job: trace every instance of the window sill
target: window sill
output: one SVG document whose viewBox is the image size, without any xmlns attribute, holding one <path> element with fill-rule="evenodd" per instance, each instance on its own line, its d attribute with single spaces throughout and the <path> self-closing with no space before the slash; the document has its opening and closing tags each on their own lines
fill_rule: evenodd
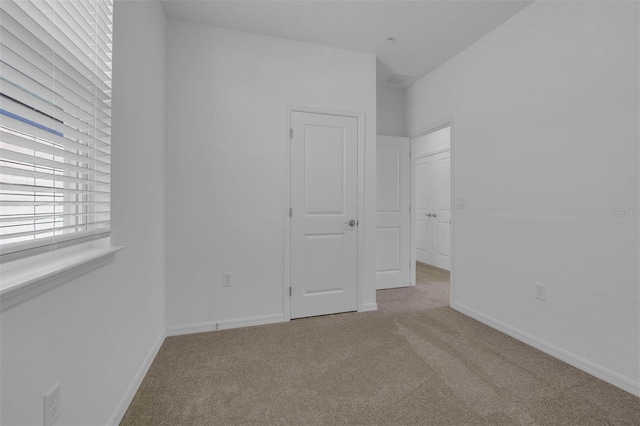
<svg viewBox="0 0 640 426">
<path fill-rule="evenodd" d="M 49 253 L 31 258 L 24 261 L 10 262 L 1 266 L 0 301 L 0 311 L 4 311 L 21 303 L 68 282 L 78 277 L 113 261 L 116 253 L 125 247 L 123 246 L 108 246 L 91 244 L 81 246 L 69 251 L 63 250 L 59 253 Z"/>
</svg>

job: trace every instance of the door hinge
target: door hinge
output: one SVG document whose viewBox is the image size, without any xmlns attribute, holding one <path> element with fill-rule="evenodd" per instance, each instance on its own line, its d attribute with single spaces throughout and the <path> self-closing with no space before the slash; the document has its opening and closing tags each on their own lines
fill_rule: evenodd
<svg viewBox="0 0 640 426">
<path fill-rule="evenodd" d="M 289 295 L 291 298 L 292 294 L 292 288 L 290 285 L 289 290 Z"/>
<path fill-rule="evenodd" d="M 409 213 L 411 213 L 411 206 L 409 206 Z"/>
<path fill-rule="evenodd" d="M 293 130 L 294 129 L 290 128 L 289 135 L 290 139 L 294 138 L 293 137 Z"/>
<path fill-rule="evenodd" d="M 411 158 L 412 154 L 411 156 L 411 151 L 409 151 L 409 158 Z"/>
<path fill-rule="evenodd" d="M 291 218 L 293 214 L 293 209 L 291 206 L 289 209 L 289 217 Z"/>
</svg>

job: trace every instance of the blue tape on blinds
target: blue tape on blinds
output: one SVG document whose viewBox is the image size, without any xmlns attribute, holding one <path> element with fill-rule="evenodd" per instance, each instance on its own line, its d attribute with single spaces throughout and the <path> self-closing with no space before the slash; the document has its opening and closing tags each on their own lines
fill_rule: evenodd
<svg viewBox="0 0 640 426">
<path fill-rule="evenodd" d="M 0 114 L 2 114 L 15 119 L 21 121 L 30 125 L 52 133 L 59 136 L 64 136 L 63 134 L 38 123 L 19 116 L 9 111 L 3 110 L 5 109 L 0 109 Z"/>
</svg>

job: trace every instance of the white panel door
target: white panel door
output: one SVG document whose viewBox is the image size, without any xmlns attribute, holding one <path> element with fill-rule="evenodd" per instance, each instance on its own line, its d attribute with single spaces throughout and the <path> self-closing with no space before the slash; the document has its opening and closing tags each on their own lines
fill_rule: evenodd
<svg viewBox="0 0 640 426">
<path fill-rule="evenodd" d="M 451 258 L 451 192 L 450 169 L 450 151 L 446 151 L 433 156 L 434 179 L 433 202 L 434 209 L 432 218 L 433 236 L 433 265 L 446 270 L 450 270 Z"/>
<path fill-rule="evenodd" d="M 451 195 L 450 166 L 450 150 L 436 154 L 429 155 L 416 159 L 415 166 L 416 214 L 415 218 L 414 237 L 416 241 L 416 260 L 420 262 L 435 266 L 450 271 L 451 255 L 451 210 L 450 199 Z"/>
<path fill-rule="evenodd" d="M 415 225 L 414 230 L 415 234 L 416 260 L 423 263 L 429 264 L 433 264 L 433 245 L 431 213 L 433 209 L 433 186 L 432 182 L 433 170 L 433 164 L 432 157 L 425 157 L 416 159 L 415 170 Z"/>
<path fill-rule="evenodd" d="M 357 153 L 358 127 L 356 118 L 312 113 L 291 112 L 291 125 L 293 133 L 291 143 L 291 199 L 293 212 L 291 222 L 291 318 L 297 318 L 357 310 L 357 205 L 358 193 L 357 170 Z"/>
<path fill-rule="evenodd" d="M 376 289 L 382 289 L 410 286 L 410 214 L 409 210 L 410 200 L 410 142 L 408 138 L 384 136 L 378 135 L 377 140 L 377 235 L 376 258 Z"/>
</svg>

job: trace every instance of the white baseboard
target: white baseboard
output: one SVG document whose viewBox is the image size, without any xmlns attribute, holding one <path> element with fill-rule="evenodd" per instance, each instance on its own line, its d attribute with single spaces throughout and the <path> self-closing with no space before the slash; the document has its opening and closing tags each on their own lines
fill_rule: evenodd
<svg viewBox="0 0 640 426">
<path fill-rule="evenodd" d="M 261 325 L 283 322 L 285 321 L 283 314 L 274 314 L 270 315 L 267 315 L 241 318 L 189 324 L 184 325 L 172 326 L 167 327 L 167 336 L 173 336 L 227 329 Z"/>
<path fill-rule="evenodd" d="M 119 425 L 140 386 L 150 367 L 163 343 L 167 334 L 164 331 L 159 337 L 144 361 L 138 372 L 108 423 L 108 425 Z"/>
<path fill-rule="evenodd" d="M 587 373 L 636 396 L 640 396 L 640 383 L 626 377 L 549 343 L 527 333 L 481 313 L 473 309 L 458 303 L 453 303 L 452 308 L 457 311 L 506 334 L 518 340 L 566 363 Z"/>
<path fill-rule="evenodd" d="M 363 307 L 362 312 L 373 311 L 377 311 L 378 309 L 377 303 L 373 302 L 371 303 L 364 303 Z"/>
</svg>

